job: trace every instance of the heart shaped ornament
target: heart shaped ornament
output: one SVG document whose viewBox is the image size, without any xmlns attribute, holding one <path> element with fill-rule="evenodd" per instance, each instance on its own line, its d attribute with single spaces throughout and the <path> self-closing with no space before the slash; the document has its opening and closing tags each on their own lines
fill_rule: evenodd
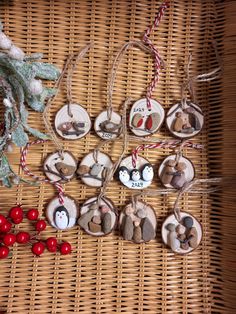
<svg viewBox="0 0 236 314">
<path fill-rule="evenodd" d="M 45 160 L 43 166 L 44 172 L 48 179 L 53 182 L 59 182 L 59 181 L 64 183 L 69 181 L 74 177 L 77 167 L 77 161 L 71 152 L 65 151 L 60 152 L 62 153 L 56 152 L 48 155 Z"/>
<path fill-rule="evenodd" d="M 63 206 L 60 202 L 58 197 L 53 198 L 47 206 L 46 211 L 46 215 L 47 219 L 51 226 L 57 229 L 62 230 L 70 229 L 70 228 L 74 227 L 77 221 L 79 214 L 79 208 L 75 200 L 74 199 L 67 196 L 63 197 L 64 202 Z"/>
<path fill-rule="evenodd" d="M 121 131 L 122 126 L 121 123 L 121 116 L 115 112 L 113 110 L 110 117 L 110 120 L 108 116 L 108 111 L 104 111 L 99 114 L 95 120 L 94 127 L 96 134 L 103 139 L 113 139 L 119 136 Z"/>
<path fill-rule="evenodd" d="M 152 134 L 158 131 L 163 123 L 165 117 L 165 113 L 163 108 L 160 103 L 153 99 L 150 99 L 151 106 L 150 110 L 147 106 L 147 100 L 148 99 L 144 98 L 135 102 L 132 107 L 130 112 L 129 119 L 129 126 L 132 132 L 137 136 L 147 136 Z"/>
<path fill-rule="evenodd" d="M 204 117 L 201 108 L 195 104 L 191 102 L 185 102 L 187 103 L 183 106 L 179 103 L 171 107 L 167 113 L 166 122 L 167 127 L 172 134 L 177 138 L 186 139 L 191 138 L 199 134 L 203 127 L 204 121 Z"/>
<path fill-rule="evenodd" d="M 117 210 L 111 200 L 105 197 L 101 198 L 99 202 L 97 197 L 92 197 L 83 204 L 80 209 L 80 217 L 78 221 L 79 226 L 88 234 L 94 236 L 102 236 L 107 235 L 112 232 L 115 227 L 116 227 L 118 214 Z"/>
<path fill-rule="evenodd" d="M 135 204 L 130 203 L 127 205 L 125 207 L 120 214 L 119 219 L 119 228 L 124 239 L 136 243 L 141 243 L 148 242 L 155 238 L 156 236 L 157 221 L 154 209 L 149 205 L 145 203 L 140 201 L 136 201 Z"/>
<path fill-rule="evenodd" d="M 79 139 L 83 137 L 90 131 L 91 127 L 91 121 L 89 116 L 87 112 L 81 105 L 77 104 L 70 104 L 70 107 L 71 115 L 69 114 L 68 105 L 65 105 L 57 112 L 54 123 L 55 125 L 55 129 L 59 136 L 60 136 L 65 139 L 70 140 L 74 140 Z"/>
<path fill-rule="evenodd" d="M 193 165 L 191 161 L 185 157 L 181 156 L 180 155 L 179 159 L 177 155 L 171 155 L 167 157 L 166 157 L 162 163 L 161 164 L 158 170 L 158 175 L 163 185 L 167 188 L 181 189 L 185 183 L 190 182 L 194 179 L 195 175 L 195 170 Z"/>
<path fill-rule="evenodd" d="M 86 155 L 82 160 L 77 170 L 77 176 L 87 185 L 93 187 L 100 187 L 102 186 L 105 179 L 108 171 L 113 167 L 113 163 L 111 159 L 108 155 L 98 151 L 95 159 L 95 155 L 94 152 L 92 152 Z"/>
<path fill-rule="evenodd" d="M 131 189 L 142 189 L 148 187 L 152 182 L 154 175 L 153 167 L 148 161 L 148 160 L 142 157 L 138 156 L 136 160 L 136 167 L 133 166 L 132 160 L 132 156 L 128 156 L 122 160 L 119 167 L 117 171 L 117 176 L 120 182 L 127 187 Z"/>
<path fill-rule="evenodd" d="M 196 249 L 199 245 L 201 241 L 202 237 L 202 227 L 198 220 L 194 216 L 189 214 L 185 212 L 180 212 L 180 221 L 177 220 L 174 214 L 167 217 L 163 223 L 161 231 L 162 239 L 165 245 L 171 248 L 174 253 L 183 254 L 187 254 L 191 252 Z"/>
</svg>

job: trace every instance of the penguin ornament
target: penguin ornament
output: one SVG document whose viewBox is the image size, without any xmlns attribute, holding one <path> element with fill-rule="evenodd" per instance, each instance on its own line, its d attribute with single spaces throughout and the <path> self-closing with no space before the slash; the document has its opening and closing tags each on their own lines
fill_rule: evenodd
<svg viewBox="0 0 236 314">
<path fill-rule="evenodd" d="M 60 206 L 56 208 L 54 214 L 54 222 L 58 229 L 67 229 L 67 228 L 69 224 L 69 214 L 67 210 L 64 206 Z"/>
<path fill-rule="evenodd" d="M 51 225 L 53 227 L 60 230 L 65 230 L 75 226 L 77 220 L 79 215 L 79 209 L 75 200 L 67 196 L 63 196 L 64 204 L 61 204 L 58 197 L 53 198 L 48 205 L 46 209 L 46 216 L 48 221 Z"/>
<path fill-rule="evenodd" d="M 124 158 L 120 164 L 120 166 L 118 169 L 117 175 L 118 179 L 122 184 L 131 189 L 142 189 L 148 187 L 152 182 L 154 175 L 153 167 L 145 158 L 138 156 L 136 161 L 136 165 L 134 168 L 132 161 L 132 156 L 127 156 L 129 157 Z"/>
</svg>

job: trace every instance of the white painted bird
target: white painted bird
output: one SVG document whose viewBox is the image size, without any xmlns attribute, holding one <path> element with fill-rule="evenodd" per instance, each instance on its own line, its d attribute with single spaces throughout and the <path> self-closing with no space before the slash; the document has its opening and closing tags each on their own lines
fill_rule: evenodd
<svg viewBox="0 0 236 314">
<path fill-rule="evenodd" d="M 122 165 L 119 169 L 118 173 L 119 179 L 122 183 L 125 183 L 129 181 L 130 180 L 130 176 L 129 171 L 127 168 L 128 167 L 123 166 Z"/>
<path fill-rule="evenodd" d="M 141 174 L 139 170 L 137 169 L 133 169 L 131 172 L 131 180 L 136 182 L 140 180 L 141 178 Z"/>
<path fill-rule="evenodd" d="M 144 165 L 142 171 L 142 179 L 145 181 L 152 181 L 152 180 L 154 176 L 153 166 L 149 163 L 148 163 Z"/>
<path fill-rule="evenodd" d="M 54 215 L 54 219 L 55 225 L 56 225 L 58 229 L 62 229 L 62 230 L 67 228 L 69 224 L 69 214 L 67 209 L 63 206 L 60 206 L 55 210 Z"/>
</svg>

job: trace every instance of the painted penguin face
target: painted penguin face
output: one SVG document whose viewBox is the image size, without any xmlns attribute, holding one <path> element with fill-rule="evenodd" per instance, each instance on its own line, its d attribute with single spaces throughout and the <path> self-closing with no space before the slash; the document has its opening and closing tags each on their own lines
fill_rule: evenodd
<svg viewBox="0 0 236 314">
<path fill-rule="evenodd" d="M 131 179 L 134 181 L 139 181 L 141 177 L 140 172 L 138 169 L 134 169 L 133 171 L 132 169 L 131 175 Z"/>
<path fill-rule="evenodd" d="M 56 225 L 58 229 L 66 229 L 68 227 L 69 221 L 69 215 L 67 209 L 63 206 L 61 206 L 57 208 L 54 214 L 54 220 Z"/>
<path fill-rule="evenodd" d="M 119 173 L 119 180 L 123 183 L 125 183 L 129 181 L 130 180 L 130 176 L 129 171 L 126 167 L 122 166 L 121 168 L 120 166 Z"/>
<path fill-rule="evenodd" d="M 144 181 L 151 181 L 153 179 L 154 173 L 153 168 L 151 164 L 146 164 L 143 169 L 142 172 L 142 177 Z"/>
</svg>

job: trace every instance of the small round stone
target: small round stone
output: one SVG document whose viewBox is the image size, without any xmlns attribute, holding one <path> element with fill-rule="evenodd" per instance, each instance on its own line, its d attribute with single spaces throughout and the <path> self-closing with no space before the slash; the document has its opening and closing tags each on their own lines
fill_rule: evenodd
<svg viewBox="0 0 236 314">
<path fill-rule="evenodd" d="M 92 222 L 96 224 L 101 224 L 101 216 L 96 216 L 98 215 L 94 216 L 92 219 Z"/>
<path fill-rule="evenodd" d="M 104 214 L 110 211 L 110 208 L 108 206 L 104 206 L 104 205 L 100 207 L 100 210 L 102 214 Z"/>
<path fill-rule="evenodd" d="M 193 225 L 193 219 L 190 217 L 188 216 L 184 218 L 183 221 L 183 225 L 187 228 L 191 228 Z"/>
<path fill-rule="evenodd" d="M 179 224 L 176 228 L 176 232 L 180 235 L 185 233 L 186 229 L 185 226 L 184 226 L 181 224 Z"/>
<path fill-rule="evenodd" d="M 171 232 L 175 231 L 175 224 L 171 223 L 169 223 L 166 227 L 167 230 Z"/>
<path fill-rule="evenodd" d="M 138 227 L 140 225 L 140 221 L 137 220 L 135 221 L 134 222 L 135 227 Z"/>
<path fill-rule="evenodd" d="M 80 175 L 84 175 L 89 173 L 90 171 L 90 167 L 86 165 L 83 165 L 79 166 L 79 167 L 77 171 L 77 174 Z"/>
<path fill-rule="evenodd" d="M 147 213 L 145 209 L 143 208 L 139 209 L 137 212 L 137 216 L 142 219 L 143 217 L 144 219 L 147 215 Z"/>
<path fill-rule="evenodd" d="M 134 213 L 135 211 L 135 210 L 132 206 L 131 204 L 130 204 L 126 206 L 125 210 L 125 214 L 129 216 L 130 215 Z"/>
</svg>

